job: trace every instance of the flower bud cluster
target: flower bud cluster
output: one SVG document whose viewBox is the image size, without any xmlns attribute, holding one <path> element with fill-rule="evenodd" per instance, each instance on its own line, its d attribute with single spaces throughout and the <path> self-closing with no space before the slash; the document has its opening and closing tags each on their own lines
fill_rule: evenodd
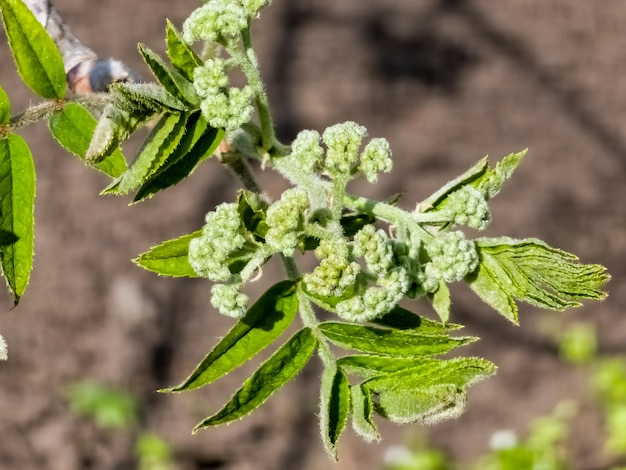
<svg viewBox="0 0 626 470">
<path fill-rule="evenodd" d="M 452 222 L 457 225 L 465 225 L 478 230 L 482 230 L 486 228 L 490 221 L 490 213 L 487 201 L 481 191 L 469 185 L 466 185 L 448 196 L 447 204 L 445 210 L 450 216 Z"/>
<path fill-rule="evenodd" d="M 305 274 L 302 279 L 310 292 L 322 297 L 341 297 L 351 288 L 356 284 L 357 276 L 361 270 L 360 264 L 350 260 L 350 254 L 348 244 L 345 239 L 339 238 L 332 240 L 322 240 L 315 251 L 315 256 L 320 260 L 320 264 L 315 268 L 313 272 Z"/>
<path fill-rule="evenodd" d="M 370 183 L 376 183 L 378 180 L 378 174 L 381 172 L 390 172 L 392 168 L 391 152 L 389 144 L 387 140 L 383 138 L 374 138 L 367 144 L 360 157 L 360 162 L 359 169 Z"/>
<path fill-rule="evenodd" d="M 341 297 L 345 299 L 337 303 L 336 308 L 337 313 L 341 318 L 351 321 L 367 322 L 381 316 L 390 311 L 403 298 L 409 287 L 409 277 L 405 267 L 394 265 L 393 244 L 382 230 L 377 231 L 373 225 L 367 225 L 354 236 L 352 243 L 341 237 L 331 240 L 322 240 L 314 253 L 321 262 L 314 271 L 304 276 L 303 280 L 308 291 L 314 295 L 321 297 Z M 365 266 L 365 270 L 355 259 L 363 258 Z M 368 281 L 374 281 L 374 285 L 368 285 Z"/>
<path fill-rule="evenodd" d="M 188 258 L 191 265 L 198 275 L 214 281 L 228 281 L 232 277 L 228 267 L 228 258 L 230 254 L 244 245 L 245 239 L 242 233 L 242 229 L 236 203 L 224 203 L 216 207 L 215 211 L 208 213 L 201 237 L 191 240 L 189 247 L 189 253 Z"/>
<path fill-rule="evenodd" d="M 444 232 L 435 237 L 425 248 L 430 260 L 424 267 L 424 272 L 425 278 L 423 284 L 423 288 L 427 291 L 434 291 L 440 280 L 450 283 L 451 282 L 458 281 L 474 271 L 478 265 L 479 259 L 474 242 L 470 240 L 466 240 L 463 232 L 459 231 L 453 232 Z"/>
<path fill-rule="evenodd" d="M 183 38 L 189 43 L 200 40 L 216 42 L 224 45 L 239 38 L 242 31 L 247 28 L 251 19 L 261 7 L 268 3 L 266 0 L 208 0 L 205 4 L 194 11 L 183 24 Z"/>
<path fill-rule="evenodd" d="M 267 211 L 266 218 L 266 223 L 269 228 L 265 236 L 266 243 L 276 252 L 281 252 L 288 256 L 292 256 L 303 234 L 304 226 L 304 216 L 310 205 L 306 191 L 296 188 L 286 190 L 282 195 L 281 199 L 270 206 Z"/>
<path fill-rule="evenodd" d="M 200 107 L 204 116 L 211 126 L 228 130 L 233 130 L 245 123 L 250 121 L 254 109 L 251 103 L 255 94 L 252 88 L 248 84 L 242 88 L 233 87 L 227 88 L 228 82 L 227 71 L 229 67 L 229 61 L 219 58 L 207 60 L 204 65 L 197 67 L 194 71 L 194 88 L 202 100 Z"/>
<path fill-rule="evenodd" d="M 348 179 L 351 173 L 352 166 L 356 163 L 358 157 L 358 153 L 362 140 L 367 134 L 366 128 L 352 121 L 348 121 L 327 128 L 323 133 L 322 138 L 327 147 L 326 158 L 324 163 L 326 171 L 334 179 Z"/>
<path fill-rule="evenodd" d="M 235 318 L 241 318 L 246 312 L 249 297 L 240 291 L 242 285 L 236 284 L 214 284 L 211 290 L 211 305 L 218 310 L 221 314 Z"/>
</svg>

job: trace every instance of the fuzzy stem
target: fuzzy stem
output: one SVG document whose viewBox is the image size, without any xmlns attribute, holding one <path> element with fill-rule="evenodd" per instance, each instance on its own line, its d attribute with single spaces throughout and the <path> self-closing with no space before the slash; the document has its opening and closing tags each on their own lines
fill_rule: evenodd
<svg viewBox="0 0 626 470">
<path fill-rule="evenodd" d="M 332 367 L 336 364 L 336 359 L 329 346 L 325 337 L 321 333 L 318 327 L 319 322 L 316 317 L 309 299 L 299 285 L 297 293 L 300 314 L 303 324 L 307 327 L 311 328 L 319 343 L 318 352 L 320 358 L 325 367 Z"/>
<path fill-rule="evenodd" d="M 250 26 L 242 32 L 242 37 L 245 54 L 245 61 L 242 61 L 242 68 L 250 86 L 256 91 L 256 106 L 260 121 L 262 146 L 266 151 L 270 151 L 276 143 L 273 120 L 268 99 L 258 68 L 258 62 L 256 54 L 253 49 L 250 30 Z"/>
</svg>

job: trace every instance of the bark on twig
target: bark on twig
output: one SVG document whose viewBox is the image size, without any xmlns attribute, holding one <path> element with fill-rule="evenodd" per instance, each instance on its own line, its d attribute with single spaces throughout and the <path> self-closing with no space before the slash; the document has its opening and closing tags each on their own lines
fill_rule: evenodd
<svg viewBox="0 0 626 470">
<path fill-rule="evenodd" d="M 131 70 L 118 60 L 108 58 L 104 59 L 99 58 L 93 50 L 81 43 L 64 21 L 52 4 L 51 0 L 25 0 L 25 3 L 48 32 L 57 45 L 62 55 L 69 89 L 76 94 L 81 95 L 106 91 L 112 83 L 121 82 L 134 82 L 139 80 L 139 75 Z"/>
</svg>

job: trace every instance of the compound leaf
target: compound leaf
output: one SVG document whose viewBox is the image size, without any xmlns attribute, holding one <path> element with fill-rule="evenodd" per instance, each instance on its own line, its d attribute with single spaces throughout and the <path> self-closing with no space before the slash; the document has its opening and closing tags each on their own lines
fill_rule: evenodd
<svg viewBox="0 0 626 470">
<path fill-rule="evenodd" d="M 19 74 L 26 85 L 39 95 L 49 99 L 61 98 L 65 95 L 66 87 L 66 77 L 62 57 L 56 45 L 42 25 L 22 0 L 0 0 L 1 13 L 8 40 Z"/>
<path fill-rule="evenodd" d="M 415 358 L 440 354 L 444 353 L 475 340 L 475 337 L 460 337 L 456 338 L 440 335 L 423 335 L 342 322 L 326 322 L 319 325 L 320 331 L 331 341 L 341 347 L 378 355 Z"/>
<path fill-rule="evenodd" d="M 194 278 L 198 276 L 191 266 L 188 260 L 188 250 L 190 241 L 201 236 L 203 231 L 199 230 L 192 233 L 184 235 L 178 238 L 166 241 L 158 245 L 153 247 L 148 251 L 139 255 L 134 261 L 138 266 L 162 276 Z"/>
<path fill-rule="evenodd" d="M 298 307 L 295 285 L 287 280 L 273 285 L 248 311 L 217 345 L 206 356 L 186 380 L 177 386 L 162 391 L 167 392 L 179 392 L 204 386 L 227 374 L 248 360 L 274 341 L 290 325 L 294 318 Z"/>
<path fill-rule="evenodd" d="M 29 281 L 33 263 L 34 245 L 34 209 L 35 187 L 35 169 L 30 151 L 26 143 L 20 136 L 13 134 L 0 140 L 0 259 L 4 276 L 17 304 L 24 292 Z"/>
<path fill-rule="evenodd" d="M 254 375 L 245 381 L 243 385 L 223 408 L 214 415 L 205 419 L 194 428 L 194 432 L 206 427 L 231 422 L 244 416 L 263 404 L 273 393 L 296 376 L 309 360 L 317 347 L 318 343 L 311 329 L 307 327 L 297 332 L 266 361 L 261 365 Z"/>
<path fill-rule="evenodd" d="M 51 116 L 48 124 L 51 132 L 60 145 L 78 157 L 86 163 L 86 155 L 97 124 L 96 120 L 86 108 L 77 103 L 67 103 L 63 110 Z M 127 167 L 125 158 L 118 147 L 111 154 L 93 165 L 95 168 L 113 178 L 117 178 L 125 171 Z"/>
<path fill-rule="evenodd" d="M 552 247 L 537 239 L 528 239 L 520 240 L 505 237 L 493 239 L 478 239 L 476 244 L 480 258 L 479 269 L 465 279 L 479 297 L 511 321 L 517 324 L 517 310 L 515 299 L 545 309 L 560 311 L 580 306 L 582 299 L 603 300 L 607 295 L 603 287 L 610 278 L 604 266 L 593 264 L 581 264 L 575 255 Z"/>
</svg>

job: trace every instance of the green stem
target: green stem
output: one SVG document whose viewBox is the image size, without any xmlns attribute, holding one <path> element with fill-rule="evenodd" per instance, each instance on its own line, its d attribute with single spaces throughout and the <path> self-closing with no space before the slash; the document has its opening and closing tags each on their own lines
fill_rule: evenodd
<svg viewBox="0 0 626 470">
<path fill-rule="evenodd" d="M 331 367 L 335 365 L 336 359 L 330 348 L 326 339 L 321 333 L 318 327 L 319 323 L 315 315 L 311 302 L 302 290 L 300 286 L 298 286 L 297 296 L 298 298 L 300 315 L 303 322 L 304 326 L 311 328 L 319 343 L 318 352 L 320 358 L 325 367 Z"/>
<path fill-rule="evenodd" d="M 258 60 L 252 46 L 250 26 L 242 32 L 242 37 L 245 54 L 245 59 L 242 63 L 242 69 L 248 81 L 248 84 L 256 91 L 256 106 L 260 121 L 262 146 L 266 151 L 270 151 L 276 144 L 276 140 L 273 120 L 268 99 L 258 68 Z"/>
<path fill-rule="evenodd" d="M 434 236 L 419 224 L 432 223 L 440 223 L 449 222 L 449 218 L 442 214 L 438 213 L 411 213 L 392 205 L 362 197 L 346 194 L 343 200 L 346 207 L 374 215 L 377 218 L 400 227 L 407 227 L 419 235 L 423 240 L 431 240 Z"/>
</svg>

